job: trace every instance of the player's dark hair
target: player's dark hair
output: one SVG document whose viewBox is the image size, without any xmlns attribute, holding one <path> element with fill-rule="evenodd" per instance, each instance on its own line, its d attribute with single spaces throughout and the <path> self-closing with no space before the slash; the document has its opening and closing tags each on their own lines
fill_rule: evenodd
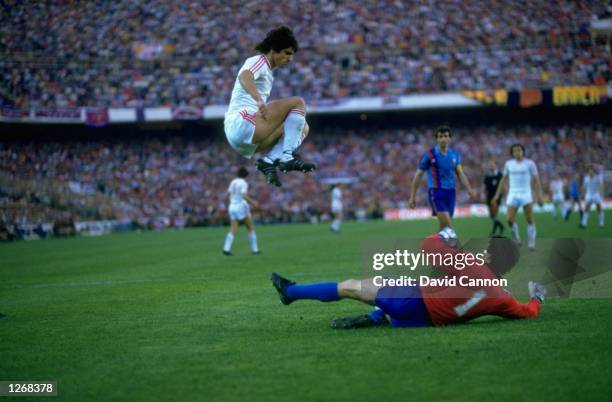
<svg viewBox="0 0 612 402">
<path fill-rule="evenodd" d="M 452 133 L 450 127 L 446 125 L 442 125 L 437 128 L 435 132 L 434 136 L 437 140 L 438 134 L 443 133 L 448 133 L 450 138 L 451 136 L 452 138 Z"/>
<path fill-rule="evenodd" d="M 489 265 L 493 272 L 500 278 L 514 267 L 519 260 L 520 254 L 518 245 L 514 240 L 501 236 L 493 236 L 490 240 L 487 249 L 488 254 L 490 254 L 491 258 Z"/>
<path fill-rule="evenodd" d="M 522 144 L 518 143 L 514 143 L 516 144 L 511 145 L 510 150 L 510 156 L 513 157 L 513 151 L 515 147 L 520 147 L 523 153 L 523 155 L 524 157 L 526 153 L 525 148 Z"/>
<path fill-rule="evenodd" d="M 247 169 L 245 167 L 241 167 L 238 169 L 237 176 L 241 178 L 245 178 L 247 177 L 249 173 Z"/>
<path fill-rule="evenodd" d="M 263 41 L 256 45 L 255 50 L 265 54 L 272 50 L 279 52 L 284 49 L 291 48 L 296 52 L 298 51 L 298 44 L 291 29 L 285 26 L 281 26 L 268 32 L 267 35 Z"/>
</svg>

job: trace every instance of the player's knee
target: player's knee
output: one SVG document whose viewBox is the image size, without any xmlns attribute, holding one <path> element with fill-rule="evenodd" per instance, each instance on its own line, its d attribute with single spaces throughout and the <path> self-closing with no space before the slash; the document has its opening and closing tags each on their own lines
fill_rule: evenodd
<svg viewBox="0 0 612 402">
<path fill-rule="evenodd" d="M 301 109 L 306 110 L 306 105 L 305 100 L 301 97 L 299 97 L 295 96 L 297 97 L 292 97 L 292 107 Z"/>
<path fill-rule="evenodd" d="M 361 281 L 353 279 L 350 279 L 339 283 L 338 288 L 339 294 L 344 297 L 351 297 L 353 298 L 359 294 L 361 287 Z"/>
</svg>

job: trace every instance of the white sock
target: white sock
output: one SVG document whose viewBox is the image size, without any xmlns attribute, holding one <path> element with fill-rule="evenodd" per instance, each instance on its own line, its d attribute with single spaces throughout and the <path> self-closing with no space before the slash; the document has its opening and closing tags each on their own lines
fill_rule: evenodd
<svg viewBox="0 0 612 402">
<path fill-rule="evenodd" d="M 582 216 L 581 224 L 584 226 L 587 226 L 589 213 L 588 211 L 584 211 L 583 215 Z"/>
<path fill-rule="evenodd" d="M 511 226 L 511 232 L 514 239 L 520 241 L 519 228 L 517 223 L 516 222 L 509 226 Z"/>
<path fill-rule="evenodd" d="M 305 111 L 298 109 L 291 109 L 284 122 L 283 149 L 283 154 L 281 158 L 281 161 L 285 162 L 293 159 L 292 153 L 297 149 L 303 140 L 302 136 L 305 123 Z"/>
<path fill-rule="evenodd" d="M 598 215 L 599 226 L 602 227 L 604 226 L 604 211 L 600 211 Z"/>
<path fill-rule="evenodd" d="M 248 233 L 248 238 L 252 253 L 253 252 L 258 252 L 259 250 L 258 248 L 256 235 L 255 231 L 252 231 Z"/>
<path fill-rule="evenodd" d="M 226 236 L 226 237 L 223 249 L 224 251 L 229 252 L 231 251 L 232 244 L 234 239 L 234 235 L 233 234 L 228 232 L 228 233 Z"/>
<path fill-rule="evenodd" d="M 282 135 L 278 140 L 277 142 L 270 150 L 266 155 L 264 159 L 266 162 L 271 163 L 278 159 L 281 159 L 283 155 L 284 137 L 286 136 Z"/>
<path fill-rule="evenodd" d="M 338 219 L 334 219 L 331 226 L 334 231 L 339 231 L 340 227 L 340 225 L 341 221 Z"/>
<path fill-rule="evenodd" d="M 535 247 L 536 237 L 536 229 L 535 224 L 528 224 L 527 227 L 528 243 L 528 247 L 533 248 Z"/>
</svg>

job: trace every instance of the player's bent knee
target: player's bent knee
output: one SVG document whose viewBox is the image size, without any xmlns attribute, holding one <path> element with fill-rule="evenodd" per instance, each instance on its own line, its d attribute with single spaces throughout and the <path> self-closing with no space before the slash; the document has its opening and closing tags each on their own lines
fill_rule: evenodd
<svg viewBox="0 0 612 402">
<path fill-rule="evenodd" d="M 290 98 L 292 99 L 292 107 L 295 108 L 299 108 L 304 110 L 306 109 L 306 105 L 305 100 L 301 97 L 296 97 L 298 96 Z"/>
</svg>

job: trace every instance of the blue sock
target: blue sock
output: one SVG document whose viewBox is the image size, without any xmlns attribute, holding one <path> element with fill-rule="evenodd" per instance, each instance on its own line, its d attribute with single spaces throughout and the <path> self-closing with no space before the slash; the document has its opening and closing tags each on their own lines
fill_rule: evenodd
<svg viewBox="0 0 612 402">
<path fill-rule="evenodd" d="M 387 323 L 387 322 L 384 311 L 378 307 L 368 314 L 371 319 L 373 320 L 376 325 L 382 325 Z"/>
<path fill-rule="evenodd" d="M 287 296 L 295 300 L 302 299 L 308 299 L 319 300 L 325 302 L 336 301 L 340 299 L 338 294 L 336 282 L 323 282 L 307 285 L 294 285 L 287 287 L 285 292 Z"/>
</svg>

